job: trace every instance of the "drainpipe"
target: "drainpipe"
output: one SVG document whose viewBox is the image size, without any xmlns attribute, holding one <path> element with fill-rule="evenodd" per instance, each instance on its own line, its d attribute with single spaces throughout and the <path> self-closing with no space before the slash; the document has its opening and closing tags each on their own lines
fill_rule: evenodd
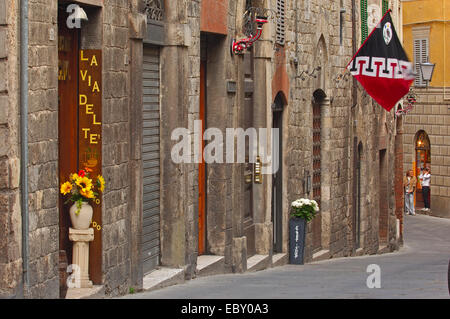
<svg viewBox="0 0 450 319">
<path fill-rule="evenodd" d="M 352 54 L 355 54 L 357 49 L 356 40 L 357 42 L 357 34 L 356 13 L 356 5 L 355 0 L 352 0 L 352 31 L 353 29 L 352 36 Z M 355 77 L 352 77 L 352 109 L 356 108 L 357 102 L 357 85 Z M 355 117 L 354 120 L 356 120 Z M 356 112 L 355 115 L 356 117 Z"/>
<path fill-rule="evenodd" d="M 20 3 L 20 74 L 20 125 L 21 149 L 20 169 L 21 195 L 22 230 L 22 249 L 23 271 L 23 292 L 26 296 L 29 283 L 29 222 L 28 199 L 28 113 L 28 0 L 22 0 Z"/>
</svg>

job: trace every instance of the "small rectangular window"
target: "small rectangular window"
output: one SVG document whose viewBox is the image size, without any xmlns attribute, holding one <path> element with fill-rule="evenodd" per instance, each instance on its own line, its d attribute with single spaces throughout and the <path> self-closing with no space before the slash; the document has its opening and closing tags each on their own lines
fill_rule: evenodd
<svg viewBox="0 0 450 319">
<path fill-rule="evenodd" d="M 277 18 L 276 39 L 276 43 L 282 45 L 286 44 L 285 43 L 285 33 L 286 29 L 285 22 L 285 0 L 277 0 Z"/>
<path fill-rule="evenodd" d="M 389 9 L 389 1 L 387 0 L 382 0 L 382 10 L 383 16 Z"/>
</svg>

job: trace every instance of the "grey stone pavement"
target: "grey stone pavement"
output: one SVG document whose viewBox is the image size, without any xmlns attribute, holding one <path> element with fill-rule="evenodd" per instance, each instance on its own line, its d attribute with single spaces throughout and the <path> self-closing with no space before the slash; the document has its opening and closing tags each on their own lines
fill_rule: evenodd
<svg viewBox="0 0 450 319">
<path fill-rule="evenodd" d="M 339 258 L 297 266 L 292 264 L 252 273 L 219 275 L 194 279 L 182 284 L 159 290 L 128 295 L 122 298 L 151 299 L 157 298 L 168 299 L 214 299 L 218 298 L 229 299 L 265 299 L 284 298 L 288 299 L 315 298 L 390 298 L 449 298 L 447 279 L 448 267 L 450 255 L 450 219 L 446 219 L 421 215 L 405 216 L 405 225 L 404 246 L 397 252 L 379 255 Z M 365 283 L 370 273 L 365 272 L 369 264 L 376 264 L 380 266 L 381 272 L 381 288 L 375 288 L 369 289 Z"/>
</svg>

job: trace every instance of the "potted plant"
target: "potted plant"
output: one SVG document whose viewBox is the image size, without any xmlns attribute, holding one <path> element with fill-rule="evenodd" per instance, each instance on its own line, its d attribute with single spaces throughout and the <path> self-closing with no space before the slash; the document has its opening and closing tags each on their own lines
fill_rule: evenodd
<svg viewBox="0 0 450 319">
<path fill-rule="evenodd" d="M 304 251 L 306 231 L 306 225 L 308 221 L 312 220 L 319 210 L 319 206 L 315 200 L 302 198 L 296 200 L 291 203 L 291 218 L 289 223 L 290 235 L 290 264 L 303 264 Z"/>
<path fill-rule="evenodd" d="M 105 183 L 104 178 L 100 175 L 98 175 L 94 182 L 89 176 L 89 172 L 93 172 L 90 168 L 85 168 L 77 173 L 71 174 L 69 180 L 61 185 L 60 192 L 65 196 L 71 194 L 66 202 L 66 204 L 70 201 L 74 202 L 69 212 L 73 228 L 76 229 L 88 229 L 92 219 L 93 211 L 92 207 L 89 203 L 89 201 L 95 200 L 99 194 L 96 190 L 102 192 L 104 191 Z"/>
</svg>

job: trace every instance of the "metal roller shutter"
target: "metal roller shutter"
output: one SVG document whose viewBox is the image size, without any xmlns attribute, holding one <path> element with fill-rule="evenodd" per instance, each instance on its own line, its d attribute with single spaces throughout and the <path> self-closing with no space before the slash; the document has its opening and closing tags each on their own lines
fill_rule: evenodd
<svg viewBox="0 0 450 319">
<path fill-rule="evenodd" d="M 143 225 L 142 238 L 143 270 L 144 274 L 149 272 L 154 269 L 159 264 L 160 246 L 160 101 L 159 97 L 160 83 L 160 74 L 159 51 L 157 48 L 144 48 L 143 63 L 143 139 L 142 148 L 143 170 Z"/>
</svg>

